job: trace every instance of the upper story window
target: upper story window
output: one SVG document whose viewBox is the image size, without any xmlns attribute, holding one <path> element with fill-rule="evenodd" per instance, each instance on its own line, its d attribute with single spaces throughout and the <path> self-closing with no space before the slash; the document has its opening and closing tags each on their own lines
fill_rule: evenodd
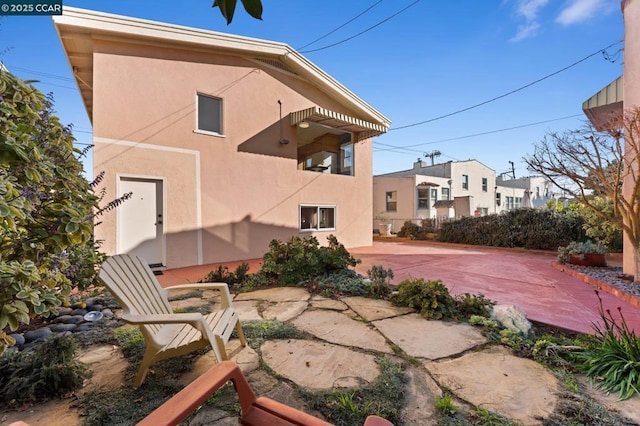
<svg viewBox="0 0 640 426">
<path fill-rule="evenodd" d="M 222 99 L 198 93 L 197 98 L 197 130 L 200 131 L 209 133 L 223 135 L 222 122 Z"/>
<path fill-rule="evenodd" d="M 442 199 L 445 200 L 449 200 L 450 198 L 450 192 L 449 188 L 443 187 L 441 188 L 442 194 Z"/>
<path fill-rule="evenodd" d="M 396 212 L 397 210 L 397 191 L 388 191 L 387 190 L 385 200 L 386 198 L 386 211 L 391 212 Z"/>
<path fill-rule="evenodd" d="M 488 190 L 488 179 L 483 177 L 482 180 L 482 190 L 483 192 L 487 192 Z"/>
<path fill-rule="evenodd" d="M 417 193 L 418 209 L 428 209 L 430 205 L 429 206 L 429 202 L 428 195 L 429 197 L 429 192 L 428 188 L 418 187 L 417 189 Z"/>
<path fill-rule="evenodd" d="M 438 192 L 436 188 L 432 188 L 431 191 L 431 200 L 435 202 L 436 200 L 437 202 L 438 196 L 437 198 Z"/>
<path fill-rule="evenodd" d="M 467 190 L 469 189 L 469 176 L 465 174 L 463 174 L 462 177 L 462 189 Z"/>
</svg>

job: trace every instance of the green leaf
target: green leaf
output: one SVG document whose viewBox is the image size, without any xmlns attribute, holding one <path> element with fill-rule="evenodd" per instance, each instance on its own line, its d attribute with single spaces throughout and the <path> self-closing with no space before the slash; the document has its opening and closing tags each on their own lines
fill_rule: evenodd
<svg viewBox="0 0 640 426">
<path fill-rule="evenodd" d="M 247 13 L 255 19 L 262 20 L 263 7 L 261 1 L 262 0 L 242 0 L 243 5 Z"/>
<path fill-rule="evenodd" d="M 72 234 L 78 231 L 79 229 L 79 224 L 73 221 L 68 223 L 67 224 L 65 228 L 65 232 Z"/>
<path fill-rule="evenodd" d="M 3 204 L 4 205 L 0 205 L 0 217 L 6 217 L 10 215 L 11 213 L 11 211 L 8 206 Z"/>
<path fill-rule="evenodd" d="M 212 7 L 218 7 L 221 13 L 226 20 L 228 26 L 232 22 L 236 6 L 236 0 L 215 0 Z"/>
</svg>

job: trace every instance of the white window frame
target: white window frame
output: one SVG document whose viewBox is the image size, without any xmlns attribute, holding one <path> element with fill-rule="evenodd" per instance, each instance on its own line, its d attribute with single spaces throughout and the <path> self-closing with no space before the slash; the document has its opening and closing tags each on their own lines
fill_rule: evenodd
<svg viewBox="0 0 640 426">
<path fill-rule="evenodd" d="M 442 187 L 441 190 L 442 199 L 445 200 L 450 200 L 450 188 L 446 187 Z M 445 195 L 446 192 L 446 197 Z"/>
<path fill-rule="evenodd" d="M 223 115 L 223 99 L 215 96 L 200 92 L 196 92 L 196 101 L 195 128 L 194 133 L 215 136 L 224 136 Z M 202 129 L 201 130 L 199 120 L 200 102 L 200 97 L 210 98 L 219 101 L 219 130 L 218 132 L 210 130 Z"/>
<path fill-rule="evenodd" d="M 429 209 L 430 204 L 429 199 L 429 188 L 427 187 L 417 187 L 416 190 L 417 204 L 417 208 L 420 210 L 425 210 Z M 422 197 L 420 196 L 420 192 L 421 190 L 426 191 L 426 196 Z M 424 207 L 421 207 L 421 201 L 424 201 Z"/>
<path fill-rule="evenodd" d="M 336 205 L 312 204 L 300 204 L 298 211 L 299 215 L 298 222 L 298 226 L 299 232 L 306 232 L 329 231 L 336 231 L 337 214 L 337 210 Z M 316 225 L 312 224 L 307 228 L 303 228 L 302 225 L 303 216 L 302 211 L 303 208 L 316 208 Z M 321 215 L 321 209 L 333 209 L 333 227 L 321 227 L 321 223 L 319 219 Z"/>
<path fill-rule="evenodd" d="M 397 201 L 398 203 L 397 195 L 397 191 L 393 190 L 395 191 L 386 191 L 385 194 L 385 211 L 390 212 L 397 212 Z M 390 210 L 390 204 L 388 203 L 393 203 L 394 208 Z"/>
<path fill-rule="evenodd" d="M 482 179 L 482 191 L 484 192 L 488 192 L 488 178 L 484 177 Z"/>
</svg>

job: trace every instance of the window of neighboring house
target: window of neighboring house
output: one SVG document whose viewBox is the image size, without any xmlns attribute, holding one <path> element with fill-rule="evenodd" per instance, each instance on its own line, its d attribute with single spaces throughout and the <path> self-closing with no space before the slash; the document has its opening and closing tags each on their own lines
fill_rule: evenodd
<svg viewBox="0 0 640 426">
<path fill-rule="evenodd" d="M 467 190 L 468 190 L 469 186 L 469 176 L 464 174 L 462 176 L 462 189 Z"/>
<path fill-rule="evenodd" d="M 397 210 L 397 191 L 389 191 L 387 192 L 386 193 L 386 211 L 391 212 L 396 212 Z"/>
<path fill-rule="evenodd" d="M 300 231 L 327 230 L 335 230 L 335 206 L 300 205 L 299 224 Z"/>
<path fill-rule="evenodd" d="M 449 200 L 450 198 L 450 193 L 449 188 L 442 187 L 444 188 L 441 189 L 442 193 L 442 199 L 445 200 Z"/>
<path fill-rule="evenodd" d="M 488 214 L 488 208 L 483 208 L 481 207 L 479 208 L 480 216 L 487 216 Z"/>
<path fill-rule="evenodd" d="M 437 201 L 438 197 L 437 198 L 438 192 L 436 188 L 432 188 L 430 192 L 431 192 L 431 201 L 433 202 Z"/>
<path fill-rule="evenodd" d="M 501 205 L 501 193 L 496 193 L 496 205 L 499 206 Z"/>
<path fill-rule="evenodd" d="M 508 196 L 506 196 L 505 199 L 506 204 L 505 208 L 508 210 L 513 210 L 515 206 L 515 204 L 514 206 L 515 201 L 514 197 Z"/>
<path fill-rule="evenodd" d="M 223 134 L 222 129 L 222 99 L 198 93 L 197 96 L 197 130 L 220 135 Z"/>
<path fill-rule="evenodd" d="M 516 208 L 520 208 L 522 206 L 522 202 L 523 198 L 521 197 L 515 197 L 514 207 Z"/>
<path fill-rule="evenodd" d="M 488 188 L 488 179 L 486 178 L 482 178 L 482 190 L 483 192 L 487 192 Z"/>
<path fill-rule="evenodd" d="M 417 190 L 418 209 L 429 209 L 430 206 L 428 197 L 429 193 L 428 188 L 419 187 Z"/>
<path fill-rule="evenodd" d="M 540 189 L 539 187 L 535 187 L 535 197 L 538 198 L 540 197 Z"/>
</svg>

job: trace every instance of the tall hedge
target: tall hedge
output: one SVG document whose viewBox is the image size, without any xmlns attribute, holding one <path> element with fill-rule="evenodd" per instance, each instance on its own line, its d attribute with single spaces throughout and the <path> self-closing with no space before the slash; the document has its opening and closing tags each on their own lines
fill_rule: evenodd
<svg viewBox="0 0 640 426">
<path fill-rule="evenodd" d="M 583 241 L 586 237 L 583 227 L 584 220 L 578 215 L 559 214 L 553 211 L 525 208 L 520 208 L 503 214 L 478 217 L 465 217 L 455 221 L 446 222 L 441 225 L 439 236 L 439 240 L 445 242 L 502 247 L 521 247 L 529 249 L 554 250 L 573 241 Z"/>
</svg>

